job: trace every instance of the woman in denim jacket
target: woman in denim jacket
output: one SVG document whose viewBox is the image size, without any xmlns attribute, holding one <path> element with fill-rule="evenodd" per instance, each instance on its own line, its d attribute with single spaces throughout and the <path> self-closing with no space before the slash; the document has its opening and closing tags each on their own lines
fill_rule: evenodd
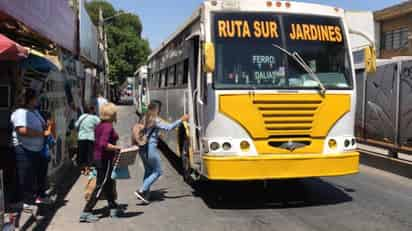
<svg viewBox="0 0 412 231">
<path fill-rule="evenodd" d="M 159 117 L 160 110 L 160 102 L 153 102 L 148 106 L 148 110 L 145 115 L 142 121 L 135 126 L 141 126 L 141 131 L 147 138 L 147 143 L 139 148 L 139 153 L 145 168 L 142 186 L 135 193 L 136 197 L 140 200 L 145 204 L 150 204 L 149 200 L 150 188 L 158 179 L 162 175 L 161 160 L 159 151 L 157 147 L 159 141 L 160 131 L 170 131 L 178 127 L 183 121 L 188 121 L 189 117 L 188 115 L 183 115 L 182 118 L 170 124 L 163 123 Z M 139 134 L 134 134 L 135 137 L 139 136 Z"/>
</svg>

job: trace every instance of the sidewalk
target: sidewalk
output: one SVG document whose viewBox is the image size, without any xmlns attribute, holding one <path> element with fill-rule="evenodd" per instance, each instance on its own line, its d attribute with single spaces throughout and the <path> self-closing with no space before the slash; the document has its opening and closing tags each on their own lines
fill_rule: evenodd
<svg viewBox="0 0 412 231">
<path fill-rule="evenodd" d="M 84 189 L 87 183 L 88 178 L 85 176 L 80 176 L 67 195 L 64 199 L 65 205 L 58 209 L 51 222 L 47 227 L 47 231 L 78 231 L 101 230 L 110 227 L 108 230 L 136 230 L 133 226 L 127 228 L 127 223 L 133 223 L 132 221 L 142 213 L 142 208 L 135 205 L 137 202 L 133 193 L 138 183 L 138 176 L 142 176 L 143 168 L 139 160 L 135 165 L 130 167 L 131 179 L 118 181 L 117 182 L 118 203 L 129 205 L 127 210 L 126 217 L 119 220 L 114 220 L 108 217 L 107 202 L 105 201 L 100 201 L 95 208 L 95 210 L 101 218 L 99 222 L 94 224 L 89 224 L 79 223 L 78 219 L 85 203 L 84 194 Z M 120 136 L 119 144 L 125 146 L 130 143 L 130 130 L 132 125 L 136 121 L 134 113 L 134 111 L 129 110 L 129 107 L 120 107 L 118 122 L 115 126 Z"/>
<path fill-rule="evenodd" d="M 118 219 L 111 219 L 106 208 L 106 201 L 99 202 L 94 211 L 102 218 L 97 222 L 92 224 L 82 224 L 78 221 L 80 213 L 85 204 L 84 195 L 84 188 L 87 181 L 87 177 L 81 176 L 74 179 L 72 186 L 62 193 L 55 208 L 50 208 L 45 220 L 30 225 L 27 230 L 75 231 L 86 231 L 93 230 L 104 231 L 121 230 L 130 231 L 142 230 L 153 231 L 176 230 L 220 230 L 222 229 L 210 228 L 213 224 L 217 227 L 221 224 L 204 218 L 215 216 L 213 212 L 208 210 L 201 197 L 196 197 L 192 188 L 186 184 L 184 182 L 174 166 L 170 164 L 166 158 L 162 156 L 164 174 L 156 184 L 152 188 L 152 203 L 148 206 L 141 206 L 133 193 L 141 183 L 143 174 L 143 167 L 141 162 L 138 158 L 135 165 L 129 167 L 131 179 L 117 181 L 118 204 L 127 205 L 126 217 Z M 120 145 L 126 145 L 130 143 L 130 131 L 132 126 L 136 120 L 136 116 L 133 107 L 120 107 L 118 122 L 115 126 L 120 136 Z M 69 176 L 65 181 L 70 182 Z"/>
<path fill-rule="evenodd" d="M 78 219 L 85 203 L 84 196 L 84 187 L 87 182 L 87 177 L 81 176 L 65 199 L 67 202 L 65 206 L 58 210 L 51 223 L 47 228 L 48 231 L 85 231 L 100 230 L 107 225 L 110 224 L 111 230 L 125 230 L 123 221 L 113 220 L 108 217 L 108 213 L 106 201 L 99 201 L 98 205 L 95 208 L 95 210 L 101 218 L 98 223 L 95 224 L 79 223 Z M 118 197 L 123 199 L 128 198 L 128 201 L 134 200 L 131 193 L 125 190 L 125 184 L 129 185 L 133 182 L 135 185 L 134 178 L 126 181 L 117 183 Z M 141 214 L 139 211 L 139 207 L 135 206 L 129 206 L 125 219 L 132 218 Z M 119 203 L 125 202 L 120 199 Z"/>
</svg>

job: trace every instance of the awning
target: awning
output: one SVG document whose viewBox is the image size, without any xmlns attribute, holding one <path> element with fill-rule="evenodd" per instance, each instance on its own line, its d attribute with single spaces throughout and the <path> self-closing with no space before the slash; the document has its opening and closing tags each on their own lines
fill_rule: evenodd
<svg viewBox="0 0 412 231">
<path fill-rule="evenodd" d="M 28 57 L 29 53 L 28 49 L 27 49 L 22 46 L 11 40 L 7 37 L 2 34 L 0 34 L 0 61 L 18 61 L 20 60 Z"/>
<path fill-rule="evenodd" d="M 50 60 L 43 54 L 40 52 L 34 50 L 30 50 L 29 55 L 27 58 L 20 63 L 20 67 L 23 69 L 31 69 L 39 72 L 46 73 L 47 73 L 54 70 L 58 70 L 59 68 Z"/>
</svg>

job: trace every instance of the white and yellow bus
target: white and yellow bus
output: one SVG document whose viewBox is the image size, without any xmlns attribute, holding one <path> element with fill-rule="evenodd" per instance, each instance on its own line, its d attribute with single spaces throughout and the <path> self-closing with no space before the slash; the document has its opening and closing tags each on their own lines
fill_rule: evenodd
<svg viewBox="0 0 412 231">
<path fill-rule="evenodd" d="M 136 109 L 139 114 L 144 114 L 144 113 L 149 102 L 147 102 L 147 66 L 141 66 L 134 74 L 133 101 L 134 106 L 135 105 Z"/>
<path fill-rule="evenodd" d="M 161 101 L 163 105 L 161 115 L 167 121 L 174 121 L 184 112 L 191 116 L 190 124 L 165 137 L 165 141 L 181 158 L 184 171 L 184 178 L 188 180 L 196 176 L 202 176 L 210 180 L 226 180 L 231 181 L 281 179 L 347 175 L 359 172 L 359 156 L 354 135 L 356 92 L 354 68 L 348 29 L 344 20 L 344 10 L 328 6 L 296 2 L 256 0 L 206 0 L 187 22 L 181 27 L 149 57 L 149 99 Z M 369 53 L 368 58 L 374 57 Z"/>
</svg>

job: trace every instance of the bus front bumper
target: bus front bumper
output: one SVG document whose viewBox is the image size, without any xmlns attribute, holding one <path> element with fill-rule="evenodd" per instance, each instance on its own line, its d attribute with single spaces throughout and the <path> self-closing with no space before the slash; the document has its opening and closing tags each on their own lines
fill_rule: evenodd
<svg viewBox="0 0 412 231">
<path fill-rule="evenodd" d="M 275 155 L 262 155 L 254 157 L 230 157 L 214 156 L 204 155 L 203 160 L 204 169 L 202 174 L 210 180 L 226 180 L 230 181 L 251 180 L 287 179 L 333 176 L 339 176 L 359 173 L 359 152 L 348 152 L 339 154 L 323 154 Z"/>
</svg>

